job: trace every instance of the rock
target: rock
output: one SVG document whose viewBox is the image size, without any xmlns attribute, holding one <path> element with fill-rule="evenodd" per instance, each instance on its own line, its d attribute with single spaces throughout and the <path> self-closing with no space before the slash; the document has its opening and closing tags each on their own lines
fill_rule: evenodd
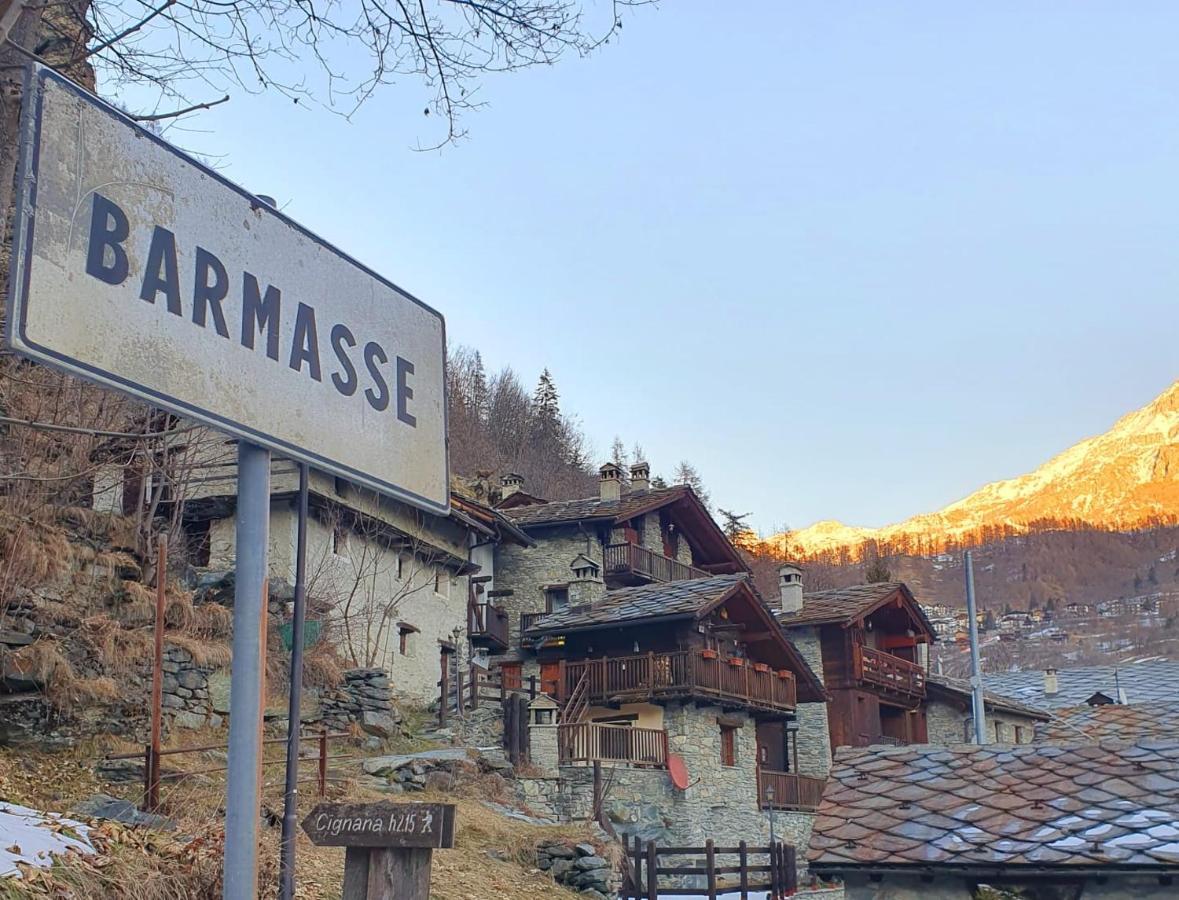
<svg viewBox="0 0 1179 900">
<path fill-rule="evenodd" d="M 382 774 L 386 775 L 417 762 L 426 761 L 465 760 L 469 758 L 465 748 L 445 748 L 410 754 L 381 756 L 364 760 L 362 767 L 367 774 Z"/>
<path fill-rule="evenodd" d="M 596 849 L 592 844 L 584 843 L 578 843 L 574 848 L 579 856 L 586 857 L 596 856 Z"/>
<path fill-rule="evenodd" d="M 554 860 L 550 869 L 550 873 L 555 880 L 560 881 L 574 868 L 574 864 L 573 860 L 563 858 Z"/>
<path fill-rule="evenodd" d="M 559 844 L 555 845 L 550 845 L 546 846 L 544 852 L 555 859 L 574 859 L 577 855 L 576 851 L 571 847 Z"/>
<path fill-rule="evenodd" d="M 582 893 L 591 900 L 610 900 L 609 896 L 600 890 L 592 888 L 583 888 Z M 608 885 L 603 887 L 608 889 Z"/>
<path fill-rule="evenodd" d="M 208 677 L 208 688 L 210 704 L 213 710 L 218 713 L 227 714 L 230 710 L 230 698 L 231 694 L 230 677 L 229 672 L 215 672 Z"/>
<path fill-rule="evenodd" d="M 143 760 L 129 759 L 127 760 L 101 760 L 95 766 L 95 774 L 100 778 L 109 782 L 120 783 L 143 782 L 144 774 L 144 765 Z"/>
<path fill-rule="evenodd" d="M 595 855 L 578 858 L 575 864 L 580 870 L 585 871 L 600 869 L 608 867 L 609 863 L 604 859 Z"/>
<path fill-rule="evenodd" d="M 97 794 L 73 808 L 75 813 L 86 816 L 109 819 L 128 825 L 170 831 L 176 828 L 175 822 L 165 816 L 141 812 L 132 803 L 103 794 Z"/>
<path fill-rule="evenodd" d="M 173 715 L 172 723 L 174 727 L 189 729 L 198 729 L 203 727 L 206 723 L 206 717 L 202 714 L 185 710 L 180 710 Z"/>
<path fill-rule="evenodd" d="M 182 698 L 174 694 L 166 693 L 162 696 L 162 706 L 167 708 L 178 709 L 183 708 L 185 704 Z"/>
<path fill-rule="evenodd" d="M 383 738 L 388 738 L 398 733 L 398 722 L 388 713 L 365 710 L 360 716 L 360 725 L 365 731 Z"/>
<path fill-rule="evenodd" d="M 178 680 L 180 686 L 192 690 L 205 687 L 206 679 L 204 675 L 197 670 L 188 669 L 179 673 Z"/>
<path fill-rule="evenodd" d="M 441 792 L 449 792 L 454 790 L 455 786 L 455 780 L 454 776 L 444 771 L 435 771 L 428 774 L 425 778 L 424 785 L 426 789 Z"/>
</svg>

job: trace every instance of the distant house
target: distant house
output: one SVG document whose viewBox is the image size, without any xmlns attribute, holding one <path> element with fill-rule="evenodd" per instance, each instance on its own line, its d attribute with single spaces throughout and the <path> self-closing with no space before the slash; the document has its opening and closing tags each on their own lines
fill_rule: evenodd
<svg viewBox="0 0 1179 900">
<path fill-rule="evenodd" d="M 1003 897 L 1174 900 L 1179 869 L 1179 740 L 990 746 L 841 748 L 836 755 L 807 854 L 812 872 L 842 878 L 847 900 L 881 900 L 906 897 L 939 900 Z"/>
<path fill-rule="evenodd" d="M 1023 672 L 988 673 L 984 680 L 987 688 L 1032 706 L 1050 710 L 1101 702 L 1100 694 L 1109 702 L 1133 704 L 1175 700 L 1179 695 L 1179 662 L 1156 659 L 1113 666 L 1086 666 Z"/>
<path fill-rule="evenodd" d="M 938 744 L 975 743 L 972 707 L 972 689 L 968 681 L 929 672 L 926 683 L 928 697 L 925 704 L 928 742 Z M 990 691 L 984 691 L 984 703 L 987 743 L 1014 744 L 1033 742 L 1036 727 L 1051 720 L 1051 714 Z"/>
</svg>

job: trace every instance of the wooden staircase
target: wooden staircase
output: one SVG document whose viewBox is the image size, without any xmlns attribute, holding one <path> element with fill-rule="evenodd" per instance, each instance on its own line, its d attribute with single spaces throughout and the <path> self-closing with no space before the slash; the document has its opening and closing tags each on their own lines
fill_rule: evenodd
<svg viewBox="0 0 1179 900">
<path fill-rule="evenodd" d="M 578 680 L 561 710 L 558 717 L 559 724 L 575 724 L 581 722 L 589 708 L 588 689 L 589 671 L 587 667 Z"/>
</svg>

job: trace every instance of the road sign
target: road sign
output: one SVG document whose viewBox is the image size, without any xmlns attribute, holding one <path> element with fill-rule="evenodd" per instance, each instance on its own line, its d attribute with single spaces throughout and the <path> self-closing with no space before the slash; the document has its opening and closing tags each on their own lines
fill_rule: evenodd
<svg viewBox="0 0 1179 900">
<path fill-rule="evenodd" d="M 425 803 L 394 803 L 385 801 L 373 803 L 322 803 L 316 806 L 302 823 L 305 831 L 315 845 L 392 848 L 453 848 L 455 817 L 455 806 L 451 804 Z"/>
<path fill-rule="evenodd" d="M 25 95 L 7 324 L 9 345 L 24 355 L 194 419 L 437 514 L 449 509 L 446 427 L 444 319 L 439 313 L 54 72 L 34 66 Z"/>
</svg>

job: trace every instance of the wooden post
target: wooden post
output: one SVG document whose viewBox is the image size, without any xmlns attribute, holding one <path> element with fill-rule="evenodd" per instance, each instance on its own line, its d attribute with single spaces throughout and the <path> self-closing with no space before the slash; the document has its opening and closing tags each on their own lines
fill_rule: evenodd
<svg viewBox="0 0 1179 900">
<path fill-rule="evenodd" d="M 346 846 L 343 900 L 429 900 L 433 849 L 453 848 L 455 808 L 452 804 L 394 803 L 386 802 L 370 804 L 319 804 L 303 822 L 303 828 L 316 846 Z"/>
<path fill-rule="evenodd" d="M 705 849 L 707 872 L 707 895 L 710 900 L 716 900 L 717 896 L 717 879 L 715 853 L 714 843 L 711 838 L 706 840 L 705 845 Z"/>
<path fill-rule="evenodd" d="M 648 698 L 654 697 L 655 688 L 655 677 L 654 654 L 651 650 L 648 653 Z"/>
<path fill-rule="evenodd" d="M 319 753 L 318 760 L 318 773 L 317 777 L 318 785 L 318 794 L 321 799 L 325 796 L 326 792 L 327 756 L 327 732 L 326 727 L 321 729 L 318 744 Z"/>
<path fill-rule="evenodd" d="M 523 696 L 518 696 L 517 720 L 519 735 L 519 750 L 522 761 L 528 762 L 530 758 L 529 700 Z"/>
<path fill-rule="evenodd" d="M 775 842 L 770 844 L 769 848 L 770 882 L 771 880 L 770 900 L 782 900 L 782 889 L 780 878 L 780 868 L 777 857 L 777 844 Z"/>
<path fill-rule="evenodd" d="M 797 890 L 797 869 L 796 848 L 791 845 L 784 845 L 784 863 L 786 868 L 785 877 L 785 889 L 791 893 Z"/>
<path fill-rule="evenodd" d="M 566 697 L 566 661 L 562 658 L 558 664 L 558 674 L 556 690 L 557 695 L 554 699 L 563 706 L 567 698 Z M 588 660 L 586 665 L 589 665 Z"/>
<path fill-rule="evenodd" d="M 658 900 L 658 896 L 657 847 L 654 841 L 647 842 L 647 900 Z"/>
<path fill-rule="evenodd" d="M 529 676 L 529 700 L 535 700 L 537 695 L 537 676 L 533 674 Z"/>
<path fill-rule="evenodd" d="M 602 811 L 603 799 L 602 795 L 603 789 L 603 785 L 601 763 L 598 759 L 594 759 L 593 764 L 593 818 L 601 826 L 603 815 Z"/>
<path fill-rule="evenodd" d="M 470 709 L 475 712 L 478 708 L 479 698 L 478 693 L 480 681 L 478 670 L 473 663 L 470 666 L 469 680 L 470 678 Z"/>
<path fill-rule="evenodd" d="M 740 886 L 740 894 L 741 900 L 748 900 L 749 883 L 748 872 L 748 862 L 747 843 L 743 839 L 739 844 Z"/>
<path fill-rule="evenodd" d="M 153 673 L 151 704 L 151 726 L 149 755 L 150 759 L 147 769 L 148 781 L 144 808 L 150 812 L 157 811 L 159 802 L 160 766 L 159 762 L 162 734 L 162 706 L 163 654 L 166 606 L 167 544 L 166 535 L 159 535 L 157 543 L 156 578 L 156 603 L 154 628 Z"/>
<path fill-rule="evenodd" d="M 628 900 L 643 900 L 643 861 L 642 846 L 640 838 L 636 835 L 634 839 L 633 858 L 633 868 L 634 890 L 631 896 Z"/>
</svg>

